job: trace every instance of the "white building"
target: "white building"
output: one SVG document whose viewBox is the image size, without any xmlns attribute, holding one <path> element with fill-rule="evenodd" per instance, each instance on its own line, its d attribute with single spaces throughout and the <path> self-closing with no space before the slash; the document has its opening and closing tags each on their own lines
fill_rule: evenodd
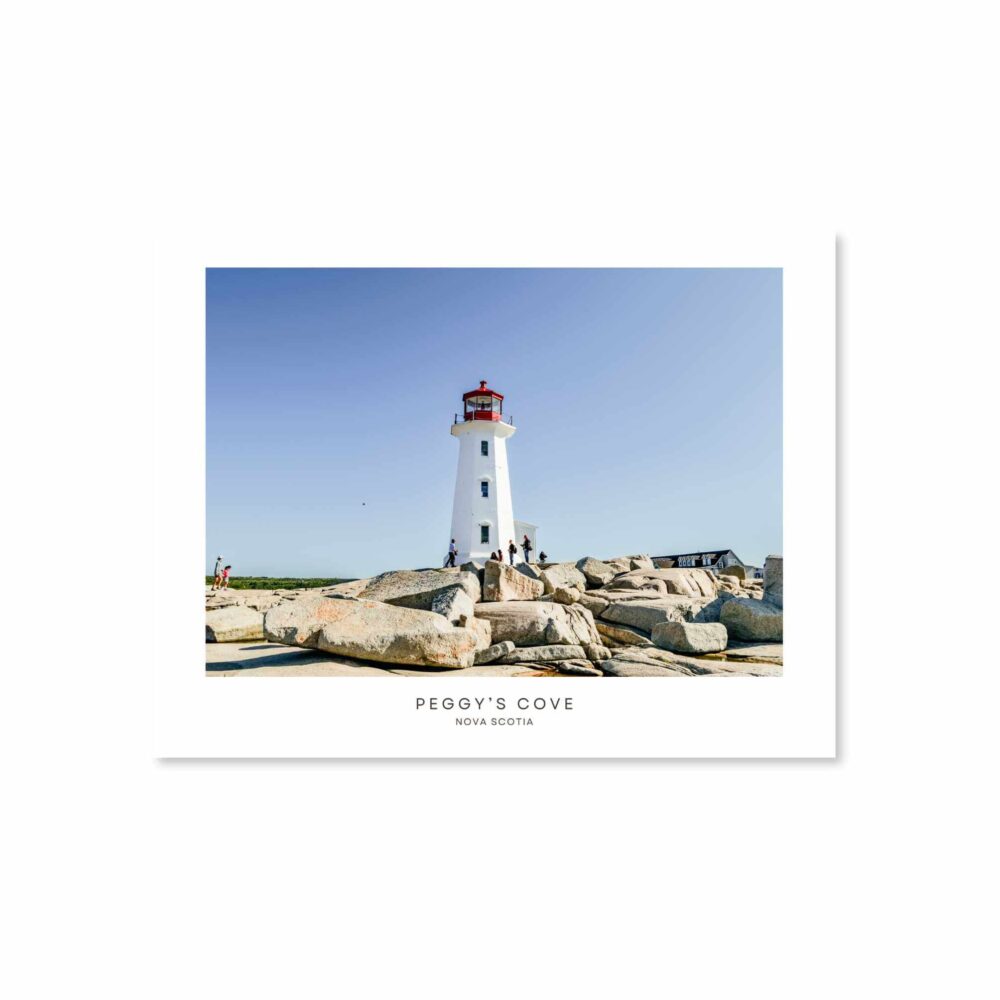
<svg viewBox="0 0 1000 1000">
<path fill-rule="evenodd" d="M 534 541 L 535 525 L 514 521 L 507 456 L 507 440 L 516 432 L 514 425 L 503 417 L 503 395 L 488 387 L 484 379 L 478 389 L 463 393 L 463 413 L 455 417 L 450 433 L 459 439 L 460 448 L 453 507 L 451 534 L 458 548 L 457 563 L 488 559 L 491 552 L 501 549 L 505 555 L 511 539 L 519 546 L 525 533 Z"/>
</svg>

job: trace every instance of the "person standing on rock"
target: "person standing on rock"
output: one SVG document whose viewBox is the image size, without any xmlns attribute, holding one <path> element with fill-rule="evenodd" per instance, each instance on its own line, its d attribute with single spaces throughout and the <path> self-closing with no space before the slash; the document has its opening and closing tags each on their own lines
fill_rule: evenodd
<svg viewBox="0 0 1000 1000">
<path fill-rule="evenodd" d="M 221 589 L 228 589 L 231 566 L 227 565 L 222 569 L 221 580 Z"/>
<path fill-rule="evenodd" d="M 530 563 L 530 554 L 532 550 L 531 542 L 527 534 L 525 534 L 522 543 L 522 547 L 524 554 L 524 559 L 525 563 Z"/>
<path fill-rule="evenodd" d="M 515 557 L 517 551 L 517 547 L 513 541 L 513 539 L 510 539 L 508 549 L 510 564 L 513 565 Z"/>
<path fill-rule="evenodd" d="M 214 578 L 212 586 L 213 591 L 221 587 L 222 582 L 223 562 L 221 555 L 216 558 L 214 570 Z"/>
<path fill-rule="evenodd" d="M 446 566 L 451 567 L 455 567 L 457 552 L 457 547 L 454 539 L 451 539 L 449 546 L 448 555 Z"/>
</svg>

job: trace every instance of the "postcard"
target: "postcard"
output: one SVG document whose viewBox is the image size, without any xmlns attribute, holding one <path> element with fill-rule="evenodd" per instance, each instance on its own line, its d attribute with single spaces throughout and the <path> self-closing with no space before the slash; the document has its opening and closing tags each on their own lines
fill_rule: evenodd
<svg viewBox="0 0 1000 1000">
<path fill-rule="evenodd" d="M 168 632 L 186 652 L 157 658 L 157 752 L 162 756 L 500 757 L 830 756 L 835 753 L 833 486 L 833 247 L 729 266 L 557 267 L 368 267 L 187 264 L 171 273 L 202 308 L 200 328 L 183 339 L 202 345 L 201 409 L 185 433 L 200 433 L 200 559 L 180 566 L 173 597 L 184 609 Z M 160 427 L 180 403 L 161 381 Z M 161 339 L 159 357 L 168 368 L 175 350 Z M 786 637 L 785 551 L 790 559 Z"/>
</svg>

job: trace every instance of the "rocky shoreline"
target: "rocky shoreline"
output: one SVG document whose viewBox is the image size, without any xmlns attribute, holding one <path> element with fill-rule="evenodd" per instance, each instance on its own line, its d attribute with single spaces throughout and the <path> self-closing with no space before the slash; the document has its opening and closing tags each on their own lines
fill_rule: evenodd
<svg viewBox="0 0 1000 1000">
<path fill-rule="evenodd" d="M 457 569 L 401 570 L 316 590 L 206 591 L 206 650 L 210 675 L 244 673 L 370 675 L 425 675 L 445 671 L 451 676 L 773 676 L 782 674 L 782 559 L 768 557 L 763 581 L 744 579 L 741 566 L 716 575 L 707 570 L 655 565 L 649 556 L 640 555 L 601 560 L 586 556 L 575 563 L 534 564 L 468 563 Z M 233 655 L 234 643 L 255 643 L 242 649 L 251 656 Z"/>
</svg>

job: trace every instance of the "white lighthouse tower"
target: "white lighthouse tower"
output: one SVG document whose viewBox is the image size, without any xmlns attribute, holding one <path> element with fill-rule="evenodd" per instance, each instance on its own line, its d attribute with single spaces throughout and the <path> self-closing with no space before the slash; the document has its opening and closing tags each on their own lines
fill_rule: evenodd
<svg viewBox="0 0 1000 1000">
<path fill-rule="evenodd" d="M 456 417 L 450 432 L 459 439 L 460 449 L 453 508 L 451 536 L 456 542 L 459 564 L 472 559 L 487 559 L 491 551 L 506 550 L 511 538 L 519 546 L 521 539 L 516 533 L 507 460 L 506 442 L 515 432 L 515 427 L 503 418 L 503 395 L 488 387 L 485 380 L 480 382 L 479 388 L 463 394 L 463 412 Z"/>
</svg>

